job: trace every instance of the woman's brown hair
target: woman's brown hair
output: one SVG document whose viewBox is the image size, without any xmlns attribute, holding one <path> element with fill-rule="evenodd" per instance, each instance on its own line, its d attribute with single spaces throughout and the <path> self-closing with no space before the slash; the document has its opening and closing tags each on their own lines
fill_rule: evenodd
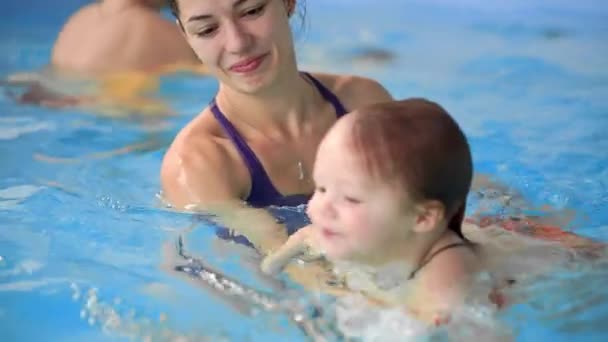
<svg viewBox="0 0 608 342">
<path fill-rule="evenodd" d="M 171 11 L 174 16 L 179 20 L 179 6 L 177 2 L 177 0 L 167 0 Z M 284 0 L 287 6 L 288 14 L 290 17 L 294 14 L 296 7 L 297 0 Z"/>
</svg>

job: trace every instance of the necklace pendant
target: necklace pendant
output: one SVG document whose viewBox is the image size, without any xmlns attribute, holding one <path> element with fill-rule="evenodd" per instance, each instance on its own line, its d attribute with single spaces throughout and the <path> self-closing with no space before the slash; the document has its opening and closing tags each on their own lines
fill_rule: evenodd
<svg viewBox="0 0 608 342">
<path fill-rule="evenodd" d="M 304 180 L 305 176 L 303 166 L 302 161 L 298 161 L 298 165 L 297 163 L 299 174 L 299 180 Z"/>
</svg>

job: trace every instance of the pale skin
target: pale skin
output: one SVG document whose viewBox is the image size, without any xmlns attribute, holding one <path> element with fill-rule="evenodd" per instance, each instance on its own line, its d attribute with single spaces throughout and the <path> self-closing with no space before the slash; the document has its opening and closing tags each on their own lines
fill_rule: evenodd
<svg viewBox="0 0 608 342">
<path fill-rule="evenodd" d="M 219 90 L 216 97 L 217 104 L 253 150 L 278 191 L 284 195 L 313 193 L 313 186 L 310 177 L 317 147 L 322 138 L 336 120 L 336 111 L 298 71 L 289 23 L 289 2 L 281 0 L 180 0 L 178 4 L 180 12 L 178 25 L 182 25 L 184 36 L 201 61 L 219 81 Z M 164 157 L 161 169 L 161 180 L 164 198 L 175 208 L 217 213 L 220 222 L 248 238 L 261 253 L 265 254 L 281 246 L 287 238 L 286 229 L 264 210 L 249 207 L 245 202 L 251 188 L 251 178 L 241 157 L 207 107 L 199 115 L 180 131 Z M 315 77 L 336 94 L 345 107 L 352 108 L 392 99 L 390 94 L 376 82 L 362 77 L 314 73 Z M 255 70 L 247 72 L 235 71 L 235 65 L 259 57 L 262 61 Z M 300 177 L 300 164 L 304 177 Z"/>
<path fill-rule="evenodd" d="M 435 323 L 445 318 L 450 309 L 462 303 L 473 276 L 480 266 L 475 249 L 464 247 L 448 249 L 429 259 L 430 255 L 442 247 L 462 240 L 447 228 L 447 221 L 443 205 L 436 201 L 412 201 L 406 193 L 393 183 L 372 178 L 363 171 L 361 161 L 349 144 L 352 120 L 358 114 L 355 112 L 340 120 L 330 131 L 320 145 L 314 169 L 315 192 L 308 206 L 308 214 L 313 224 L 298 231 L 278 250 L 263 260 L 262 270 L 268 273 L 277 273 L 294 258 L 315 251 L 324 255 L 327 260 L 337 264 L 348 262 L 370 269 L 381 269 L 389 266 L 407 276 L 422 263 L 429 260 L 416 274 L 413 279 L 403 281 L 400 285 L 389 290 L 380 289 L 370 278 L 358 279 L 355 288 L 350 286 L 350 272 L 344 273 L 344 279 L 351 291 L 364 293 L 370 300 L 381 305 L 400 306 L 424 321 Z"/>
<path fill-rule="evenodd" d="M 70 17 L 59 34 L 52 50 L 51 63 L 52 67 L 60 72 L 94 75 L 133 71 L 157 71 L 163 68 L 180 65 L 198 66 L 199 62 L 175 25 L 162 17 L 159 11 L 164 1 L 156 0 L 104 0 L 84 7 Z"/>
</svg>

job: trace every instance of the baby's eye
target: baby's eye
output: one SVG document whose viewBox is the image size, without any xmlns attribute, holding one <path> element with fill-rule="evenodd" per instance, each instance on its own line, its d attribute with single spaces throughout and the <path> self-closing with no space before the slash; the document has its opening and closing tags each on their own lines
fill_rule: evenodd
<svg viewBox="0 0 608 342">
<path fill-rule="evenodd" d="M 266 6 L 266 4 L 264 4 L 257 7 L 247 10 L 243 13 L 243 16 L 246 16 L 253 17 L 261 15 L 264 10 Z"/>
<path fill-rule="evenodd" d="M 361 200 L 357 198 L 350 196 L 345 196 L 344 198 L 346 202 L 353 204 L 360 204 L 361 202 Z"/>
<path fill-rule="evenodd" d="M 324 187 L 319 186 L 315 188 L 315 192 L 320 193 L 324 193 L 326 192 L 326 188 Z"/>
</svg>

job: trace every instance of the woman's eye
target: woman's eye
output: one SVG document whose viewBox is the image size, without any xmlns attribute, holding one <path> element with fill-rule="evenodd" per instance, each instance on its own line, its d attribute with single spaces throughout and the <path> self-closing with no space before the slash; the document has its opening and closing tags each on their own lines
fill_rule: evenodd
<svg viewBox="0 0 608 342">
<path fill-rule="evenodd" d="M 250 16 L 254 17 L 255 16 L 259 16 L 264 10 L 266 5 L 265 4 L 245 11 L 243 15 L 244 16 Z"/>
<path fill-rule="evenodd" d="M 216 27 L 210 27 L 212 28 L 208 28 L 198 31 L 196 34 L 197 36 L 202 37 L 207 37 L 211 35 L 216 31 Z"/>
</svg>

